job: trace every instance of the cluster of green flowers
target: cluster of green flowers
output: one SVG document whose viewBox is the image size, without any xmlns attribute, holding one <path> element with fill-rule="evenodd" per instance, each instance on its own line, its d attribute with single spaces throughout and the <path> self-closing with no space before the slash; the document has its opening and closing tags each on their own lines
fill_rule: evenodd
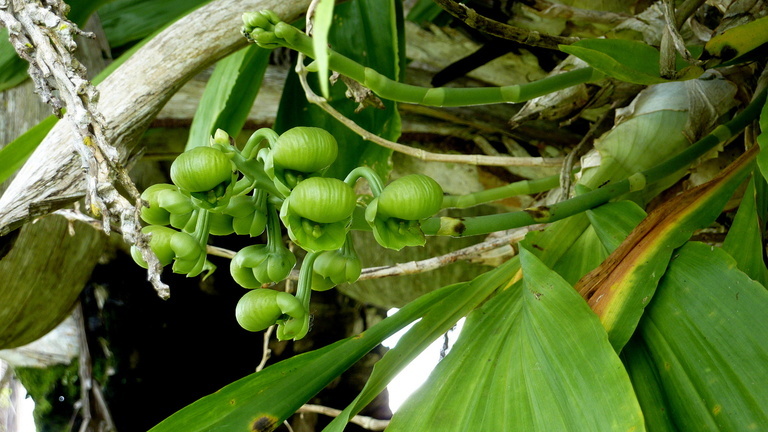
<svg viewBox="0 0 768 432">
<path fill-rule="evenodd" d="M 344 181 L 323 175 L 338 156 L 338 146 L 334 137 L 323 129 L 297 126 L 280 135 L 269 129 L 260 129 L 253 134 L 242 150 L 238 150 L 226 132 L 218 130 L 207 146 L 195 147 L 183 153 L 173 162 L 170 173 L 173 184 L 156 184 L 144 191 L 142 197 L 149 206 L 142 208 L 142 219 L 149 224 L 142 230 L 151 235 L 150 245 L 163 265 L 173 264 L 173 272 L 195 276 L 215 268 L 207 259 L 206 248 L 209 235 L 220 236 L 234 234 L 258 237 L 266 231 L 267 243 L 244 247 L 232 259 L 230 269 L 233 279 L 242 286 L 251 290 L 237 304 L 236 317 L 241 326 L 250 331 L 259 331 L 277 323 L 279 339 L 299 339 L 307 333 L 309 320 L 309 297 L 311 290 L 323 291 L 344 283 L 353 283 L 360 277 L 362 266 L 349 235 L 358 206 L 366 208 L 356 216 L 366 220 L 379 245 L 398 250 L 405 246 L 423 245 L 425 241 L 420 222 L 436 213 L 442 206 L 443 190 L 433 179 L 422 175 L 409 175 L 394 181 L 385 187 L 376 173 L 365 166 L 354 169 Z M 308 252 L 301 270 L 296 296 L 262 287 L 286 279 L 296 264 L 296 258 L 283 241 L 282 226 L 294 243 Z M 368 179 L 373 195 L 372 200 L 359 199 L 352 187 L 361 176 Z M 147 266 L 135 248 L 131 254 L 139 265 Z"/>
</svg>

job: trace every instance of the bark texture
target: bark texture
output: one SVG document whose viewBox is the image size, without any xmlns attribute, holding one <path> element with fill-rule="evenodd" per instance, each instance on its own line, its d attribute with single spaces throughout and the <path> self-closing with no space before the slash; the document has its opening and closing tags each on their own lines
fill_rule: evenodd
<svg viewBox="0 0 768 432">
<path fill-rule="evenodd" d="M 67 221 L 59 217 L 48 217 L 23 227 L 9 236 L 0 237 L 0 247 L 8 253 L 0 258 L 0 349 L 12 348 L 21 346 L 40 338 L 66 318 L 102 252 L 107 237 L 85 225 L 78 225 L 71 235 Z M 8 109 L 0 113 L 0 143 L 10 142 L 50 114 L 52 110 L 40 101 L 31 82 L 27 80 L 24 84 L 0 93 L 0 104 Z M 85 29 L 102 36 L 94 40 L 80 38 L 78 57 L 88 68 L 92 76 L 106 66 L 103 55 L 105 39 L 98 19 L 91 19 Z M 18 206 L 11 197 L 5 197 L 11 207 Z M 44 162 L 32 161 L 32 168 Z"/>
<path fill-rule="evenodd" d="M 239 32 L 241 14 L 248 10 L 271 9 L 288 22 L 293 21 L 306 10 L 310 1 L 251 0 L 239 2 L 219 0 L 202 7 L 173 24 L 135 54 L 98 86 L 100 93 L 99 109 L 106 121 L 106 135 L 109 142 L 119 149 L 121 162 L 127 163 L 134 152 L 136 140 L 171 96 L 187 81 L 201 70 L 223 57 L 246 45 L 246 40 Z M 79 158 L 73 147 L 74 134 L 67 122 L 59 122 L 34 153 L 0 199 L 0 235 L 4 235 L 17 228 L 30 219 L 80 199 L 84 192 L 84 176 Z"/>
</svg>

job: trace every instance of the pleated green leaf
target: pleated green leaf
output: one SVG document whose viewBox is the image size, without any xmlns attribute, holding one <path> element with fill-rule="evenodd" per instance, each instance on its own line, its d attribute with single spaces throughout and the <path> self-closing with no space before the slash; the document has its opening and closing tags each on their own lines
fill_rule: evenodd
<svg viewBox="0 0 768 432">
<path fill-rule="evenodd" d="M 625 346 L 621 353 L 621 357 L 632 382 L 637 397 L 643 412 L 647 430 L 651 432 L 677 432 L 678 430 L 670 418 L 669 406 L 664 395 L 661 391 L 661 383 L 660 378 L 647 347 L 641 337 L 636 334 Z"/>
<path fill-rule="evenodd" d="M 487 302 L 469 316 L 458 342 L 425 383 L 395 415 L 387 430 L 391 432 L 406 431 L 641 431 L 645 430 L 641 411 L 626 373 L 598 319 L 570 285 L 527 250 L 521 249 L 520 257 L 524 279 Z"/>
<path fill-rule="evenodd" d="M 583 233 L 589 226 L 589 219 L 583 214 L 578 214 L 571 217 L 553 223 L 541 231 L 533 231 L 528 233 L 522 243 L 523 246 L 534 254 L 547 266 L 551 268 L 557 267 L 560 262 L 564 261 L 566 265 L 569 258 L 569 252 L 576 241 L 581 237 Z"/>
<path fill-rule="evenodd" d="M 328 40 L 334 50 L 393 79 L 400 77 L 400 62 L 404 61 L 404 53 L 401 48 L 402 2 L 389 0 L 385 1 L 356 0 L 338 4 L 334 10 L 335 21 Z M 389 176 L 391 151 L 364 140 L 314 104 L 309 103 L 295 73 L 291 72 L 286 81 L 274 129 L 280 133 L 296 126 L 313 126 L 322 128 L 334 135 L 339 145 L 339 156 L 325 175 L 341 178 L 358 166 L 365 165 L 370 167 L 383 177 Z M 390 140 L 397 140 L 400 134 L 400 118 L 394 102 L 383 100 L 383 109 L 368 107 L 356 113 L 359 104 L 345 97 L 346 86 L 340 81 L 330 88 L 329 103 L 340 112 L 368 131 Z M 314 89 L 318 89 L 317 74 L 310 74 L 308 80 Z"/>
<path fill-rule="evenodd" d="M 554 223 L 543 230 L 529 233 L 523 243 L 528 249 L 569 283 L 573 284 L 590 271 L 597 267 L 627 236 L 630 231 L 645 217 L 645 212 L 633 202 L 621 201 L 622 202 L 609 203 L 588 211 Z"/>
<path fill-rule="evenodd" d="M 768 423 L 768 322 L 765 317 L 768 306 L 768 291 L 737 268 L 736 261 L 720 249 L 699 243 L 689 243 L 677 251 L 659 286 L 658 291 L 639 326 L 640 331 L 660 378 L 663 393 L 669 404 L 669 415 L 680 431 L 763 431 Z"/>
<path fill-rule="evenodd" d="M 768 270 L 763 260 L 764 248 L 763 240 L 764 236 L 764 226 L 759 217 L 757 211 L 755 185 L 756 178 L 752 178 L 745 192 L 738 210 L 723 244 L 723 249 L 727 252 L 736 260 L 738 268 L 755 280 L 759 282 L 764 286 L 768 286 Z M 760 177 L 758 181 L 764 181 Z"/>
<path fill-rule="evenodd" d="M 185 407 L 152 428 L 150 432 L 221 432 L 242 431 L 265 432 L 273 430 L 318 392 L 385 339 L 425 314 L 444 298 L 466 287 L 467 283 L 448 286 L 425 295 L 403 307 L 397 313 L 358 335 L 310 352 L 298 355 L 270 366 L 261 371 L 245 377 Z"/>
<path fill-rule="evenodd" d="M 402 337 L 394 348 L 390 349 L 374 367 L 373 371 L 364 388 L 351 404 L 325 428 L 324 432 L 342 432 L 351 417 L 356 414 L 376 397 L 398 373 L 436 339 L 449 330 L 459 319 L 467 314 L 502 284 L 509 281 L 519 268 L 519 260 L 514 258 L 501 266 L 482 275 L 468 283 L 464 283 L 460 289 L 433 306 L 431 310 Z"/>
<path fill-rule="evenodd" d="M 754 167 L 753 158 L 756 154 L 753 150 L 730 165 L 711 181 L 688 191 L 666 202 L 648 215 L 616 250 L 598 267 L 578 281 L 575 288 L 589 303 L 607 330 L 612 343 L 618 353 L 633 334 L 646 306 L 651 299 L 675 249 L 683 245 L 694 231 L 709 226 L 721 212 L 725 204 Z"/>
<path fill-rule="evenodd" d="M 598 237 L 608 252 L 613 252 L 626 238 L 629 234 L 647 215 L 644 210 L 635 203 L 631 201 L 619 201 L 606 204 L 586 212 L 589 219 Z"/>
<path fill-rule="evenodd" d="M 263 77 L 269 62 L 270 51 L 254 45 L 250 45 L 217 62 L 215 69 L 208 82 L 194 117 L 186 147 L 187 150 L 193 147 L 207 145 L 211 136 L 219 128 L 225 131 L 232 137 L 236 137 L 244 125 L 261 85 Z"/>
</svg>

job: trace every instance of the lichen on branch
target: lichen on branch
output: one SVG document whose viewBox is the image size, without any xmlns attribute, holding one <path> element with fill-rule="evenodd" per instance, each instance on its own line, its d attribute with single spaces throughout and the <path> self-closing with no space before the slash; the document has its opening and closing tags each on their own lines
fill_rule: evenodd
<svg viewBox="0 0 768 432">
<path fill-rule="evenodd" d="M 69 6 L 59 0 L 0 0 L 0 24 L 8 28 L 11 42 L 20 57 L 28 61 L 30 65 L 28 71 L 42 100 L 52 106 L 54 114 L 68 122 L 71 126 L 76 138 L 73 145 L 80 156 L 86 184 L 86 206 L 91 213 L 102 218 L 104 231 L 109 233 L 112 222 L 120 227 L 125 241 L 140 248 L 143 257 L 149 265 L 149 279 L 161 297 L 167 298 L 170 290 L 160 279 L 161 265 L 148 245 L 148 239 L 140 231 L 139 210 L 142 204 L 140 194 L 129 177 L 127 171 L 120 161 L 117 149 L 108 142 L 104 132 L 106 123 L 97 106 L 98 92 L 86 77 L 86 68 L 72 55 L 78 46 L 73 39 L 78 35 L 93 36 L 80 30 L 77 25 L 65 18 Z M 123 188 L 129 196 L 130 200 L 117 191 L 116 186 Z"/>
</svg>

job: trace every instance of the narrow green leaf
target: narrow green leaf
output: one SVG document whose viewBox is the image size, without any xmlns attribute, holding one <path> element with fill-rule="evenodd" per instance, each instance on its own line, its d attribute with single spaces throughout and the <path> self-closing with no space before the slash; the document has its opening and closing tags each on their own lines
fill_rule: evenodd
<svg viewBox="0 0 768 432">
<path fill-rule="evenodd" d="M 328 80 L 329 76 L 328 45 L 328 38 L 333 20 L 333 16 L 335 0 L 320 0 L 315 10 L 313 35 L 313 45 L 318 71 L 317 73 L 321 91 L 321 93 L 326 99 L 330 97 Z"/>
<path fill-rule="evenodd" d="M 639 328 L 660 377 L 664 394 L 670 406 L 670 416 L 680 431 L 738 431 L 761 430 L 768 424 L 768 374 L 765 366 L 768 362 L 768 331 L 766 327 L 765 312 L 768 308 L 768 291 L 736 268 L 736 262 L 721 249 L 698 243 L 689 243 L 677 251 Z"/>
<path fill-rule="evenodd" d="M 245 377 L 185 407 L 154 427 L 150 432 L 201 432 L 242 430 L 247 431 L 270 431 L 290 416 L 303 404 L 368 352 L 390 336 L 426 313 L 440 300 L 465 287 L 467 283 L 448 286 L 425 295 L 403 307 L 397 313 L 358 335 L 310 352 L 295 356 L 270 366 L 261 371 Z"/>
<path fill-rule="evenodd" d="M 584 39 L 571 45 L 561 45 L 559 50 L 580 58 L 595 69 L 609 76 L 631 83 L 646 85 L 661 83 L 669 81 L 660 77 L 659 66 L 659 51 L 653 47 L 643 42 L 619 39 Z"/>
<path fill-rule="evenodd" d="M 437 338 L 449 330 L 459 319 L 467 314 L 503 283 L 509 281 L 519 268 L 519 260 L 513 259 L 501 266 L 480 276 L 469 283 L 462 284 L 461 288 L 434 305 L 432 309 L 400 339 L 397 345 L 386 353 L 382 359 L 375 365 L 373 371 L 364 388 L 351 404 L 325 428 L 324 432 L 342 432 L 351 417 L 357 413 L 375 398 L 400 371 Z"/>
<path fill-rule="evenodd" d="M 427 22 L 433 22 L 444 10 L 436 3 L 432 0 L 418 0 L 414 6 L 410 10 L 406 17 L 407 20 L 420 24 Z"/>
<path fill-rule="evenodd" d="M 162 1 L 146 0 L 116 0 L 110 2 L 99 9 L 99 15 L 106 35 L 110 45 L 113 49 L 144 38 L 194 9 L 211 1 L 209 0 L 166 0 Z M 190 29 L 190 34 L 194 37 L 204 37 L 204 35 L 195 35 L 194 29 Z"/>
<path fill-rule="evenodd" d="M 763 241 L 764 235 L 763 228 L 757 213 L 755 189 L 755 181 L 753 177 L 745 191 L 740 205 L 723 245 L 723 249 L 731 255 L 736 261 L 739 269 L 764 286 L 768 286 L 768 270 L 763 259 L 764 251 L 764 245 Z"/>
<path fill-rule="evenodd" d="M 54 116 L 49 116 L 7 145 L 0 150 L 0 183 L 4 182 L 20 168 L 29 157 L 38 145 L 56 123 L 58 119 Z"/>
<path fill-rule="evenodd" d="M 644 431 L 643 418 L 628 377 L 597 318 L 569 284 L 547 267 L 534 255 L 523 248 L 520 257 L 524 276 L 522 280 L 499 294 L 469 316 L 457 343 L 424 384 L 395 415 L 387 430 L 391 432 L 432 430 L 444 432 L 473 430 L 492 431 Z"/>
<path fill-rule="evenodd" d="M 757 158 L 757 164 L 763 177 L 768 181 L 768 102 L 766 102 L 762 108 L 759 120 L 760 128 L 761 132 L 756 139 L 761 150 Z"/>
<path fill-rule="evenodd" d="M 251 108 L 261 86 L 263 77 L 269 62 L 270 51 L 251 45 L 234 53 L 218 62 L 201 98 L 191 127 L 186 149 L 208 144 L 209 138 L 219 128 L 227 132 L 230 136 L 234 137 L 238 135 L 246 121 Z"/>
<path fill-rule="evenodd" d="M 393 79 L 397 79 L 400 71 L 399 62 L 403 54 L 399 48 L 398 34 L 398 23 L 402 21 L 401 10 L 398 1 L 366 1 L 356 0 L 337 5 L 335 9 L 336 22 L 328 40 L 335 50 Z M 363 139 L 313 104 L 309 104 L 295 74 L 291 73 L 287 79 L 274 129 L 280 133 L 295 126 L 310 126 L 321 127 L 334 135 L 339 143 L 339 157 L 327 172 L 328 176 L 344 178 L 348 172 L 360 165 L 369 166 L 384 178 L 389 175 L 391 151 Z M 370 132 L 396 142 L 400 132 L 400 118 L 394 102 L 384 100 L 384 109 L 367 108 L 355 114 L 358 104 L 345 98 L 346 87 L 338 81 L 330 90 L 330 103 L 343 114 Z M 309 80 L 313 88 L 317 88 L 316 74 L 311 74 Z"/>
</svg>

